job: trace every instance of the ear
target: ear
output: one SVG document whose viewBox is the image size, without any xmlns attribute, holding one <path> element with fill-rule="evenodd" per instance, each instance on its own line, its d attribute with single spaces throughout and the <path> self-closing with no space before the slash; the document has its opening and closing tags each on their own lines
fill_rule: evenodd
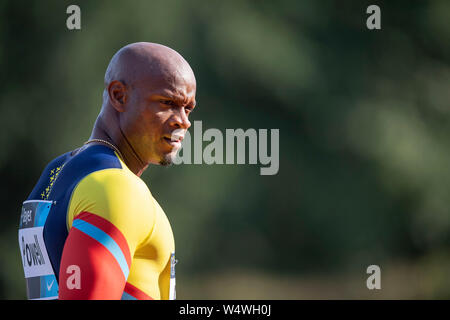
<svg viewBox="0 0 450 320">
<path fill-rule="evenodd" d="M 110 83 L 108 87 L 108 92 L 109 98 L 111 105 L 119 112 L 121 112 L 125 111 L 125 104 L 127 100 L 127 88 L 121 81 L 115 80 Z"/>
</svg>

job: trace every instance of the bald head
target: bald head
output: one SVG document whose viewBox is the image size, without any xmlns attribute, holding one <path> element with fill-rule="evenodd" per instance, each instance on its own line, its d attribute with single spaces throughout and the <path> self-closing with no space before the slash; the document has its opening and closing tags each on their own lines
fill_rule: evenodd
<svg viewBox="0 0 450 320">
<path fill-rule="evenodd" d="M 134 86 L 135 84 L 145 82 L 151 85 L 163 85 L 167 86 L 172 90 L 177 83 L 189 82 L 195 84 L 195 77 L 191 68 L 185 59 L 176 51 L 166 46 L 160 44 L 145 42 L 139 42 L 130 44 L 122 48 L 114 55 L 109 64 L 104 77 L 105 91 L 107 91 L 110 83 L 116 80 L 121 82 L 126 86 Z"/>
</svg>

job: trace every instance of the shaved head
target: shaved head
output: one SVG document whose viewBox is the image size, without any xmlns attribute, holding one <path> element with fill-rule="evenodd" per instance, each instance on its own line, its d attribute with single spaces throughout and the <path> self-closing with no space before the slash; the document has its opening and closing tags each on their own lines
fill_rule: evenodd
<svg viewBox="0 0 450 320">
<path fill-rule="evenodd" d="M 185 59 L 176 51 L 166 46 L 157 43 L 141 42 L 130 44 L 122 48 L 114 55 L 109 64 L 104 77 L 105 91 L 112 81 L 117 80 L 128 86 L 132 86 L 139 82 L 146 81 L 152 82 L 156 85 L 163 82 L 172 87 L 178 81 L 193 81 L 195 84 L 195 77 L 191 68 Z"/>
<path fill-rule="evenodd" d="M 184 132 L 191 126 L 188 117 L 195 106 L 196 81 L 193 71 L 185 59 L 176 51 L 166 46 L 160 44 L 144 42 L 130 44 L 120 49 L 112 58 L 107 68 L 104 79 L 103 105 L 92 134 L 91 138 L 99 137 L 118 145 L 123 152 L 128 166 L 132 167 L 132 171 L 139 175 L 150 163 L 165 165 L 172 163 L 174 157 L 181 146 L 183 135 L 177 140 L 170 139 L 173 131 Z"/>
</svg>

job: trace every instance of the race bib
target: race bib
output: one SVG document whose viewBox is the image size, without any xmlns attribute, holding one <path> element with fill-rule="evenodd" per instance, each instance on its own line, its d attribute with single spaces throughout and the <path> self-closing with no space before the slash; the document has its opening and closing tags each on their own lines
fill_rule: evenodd
<svg viewBox="0 0 450 320">
<path fill-rule="evenodd" d="M 175 300 L 176 298 L 176 290 L 175 286 L 176 282 L 175 277 L 175 266 L 178 261 L 178 260 L 175 259 L 175 252 L 171 253 L 170 262 L 171 267 L 170 270 L 170 281 L 169 296 L 169 300 Z"/>
<path fill-rule="evenodd" d="M 58 299 L 58 285 L 56 279 L 47 251 L 43 237 L 43 231 L 46 220 L 52 205 L 52 201 L 36 200 L 30 200 L 23 203 L 20 220 L 18 237 L 24 271 L 27 287 L 27 293 L 28 299 Z"/>
</svg>

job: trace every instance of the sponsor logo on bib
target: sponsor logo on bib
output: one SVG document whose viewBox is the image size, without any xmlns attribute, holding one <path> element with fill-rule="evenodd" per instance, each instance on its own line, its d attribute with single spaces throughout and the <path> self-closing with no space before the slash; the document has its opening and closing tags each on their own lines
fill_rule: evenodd
<svg viewBox="0 0 450 320">
<path fill-rule="evenodd" d="M 58 285 L 52 268 L 43 237 L 43 231 L 46 220 L 52 205 L 51 201 L 32 200 L 23 202 L 18 236 L 20 251 L 22 258 L 24 272 L 27 283 L 27 294 L 29 299 L 54 299 L 58 297 Z"/>
</svg>

